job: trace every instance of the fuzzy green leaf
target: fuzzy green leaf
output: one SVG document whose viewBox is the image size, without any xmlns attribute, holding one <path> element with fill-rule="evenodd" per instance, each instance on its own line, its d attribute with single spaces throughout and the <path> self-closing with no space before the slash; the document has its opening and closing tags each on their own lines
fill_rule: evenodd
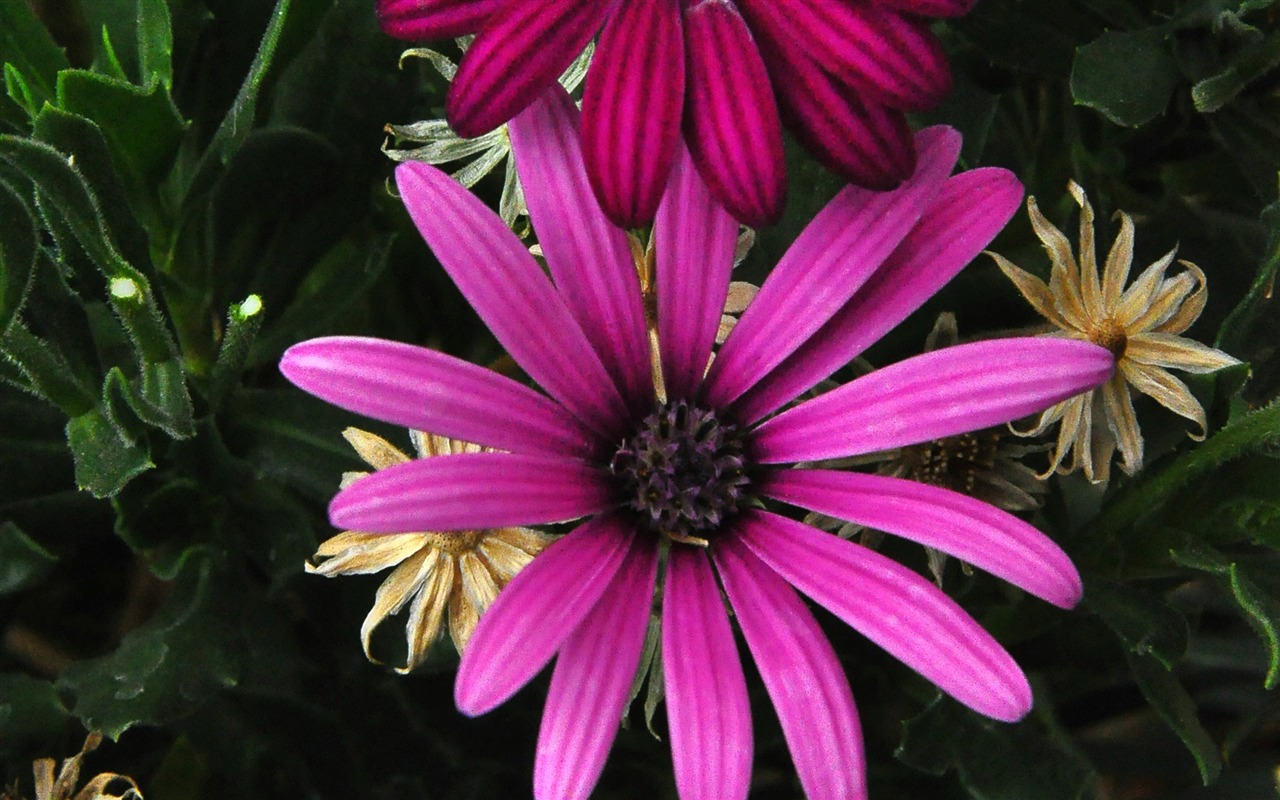
<svg viewBox="0 0 1280 800">
<path fill-rule="evenodd" d="M 27 0 L 0 0 L 0 62 L 14 65 L 15 70 L 19 72 L 37 107 L 44 102 L 53 98 L 55 94 L 54 86 L 57 72 L 70 67 L 65 56 L 44 26 L 34 15 Z"/>
<path fill-rule="evenodd" d="M 196 708 L 214 691 L 238 683 L 239 665 L 234 644 L 241 639 L 233 624 L 236 597 L 226 586 L 221 586 L 212 559 L 202 552 L 189 555 L 164 605 L 151 620 L 127 635 L 115 651 L 104 657 L 76 662 L 59 677 L 58 688 L 74 695 L 73 712 L 88 726 L 114 739 L 133 725 L 162 723 L 182 717 Z"/>
<path fill-rule="evenodd" d="M 1110 31 L 1076 51 L 1071 76 L 1071 90 L 1076 103 L 1094 108 L 1118 125 L 1136 127 L 1151 120 L 1164 111 L 1178 80 L 1178 67 L 1169 48 L 1166 32 L 1152 28 L 1130 32 Z"/>
<path fill-rule="evenodd" d="M 10 594 L 29 588 L 39 582 L 48 572 L 57 561 L 57 557 L 29 537 L 16 525 L 10 521 L 0 522 L 0 595 Z"/>
<path fill-rule="evenodd" d="M 47 742 L 56 740 L 65 729 L 69 714 L 59 697 L 54 685 L 47 681 L 20 674 L 1 674 L 0 679 L 0 750 L 7 750 L 36 745 L 44 746 Z"/>
<path fill-rule="evenodd" d="M 1239 351 L 1264 305 L 1273 292 L 1277 271 L 1280 267 L 1280 199 L 1266 207 L 1261 214 L 1261 220 L 1268 232 L 1268 241 L 1254 281 L 1245 296 L 1230 313 L 1219 329 L 1216 346 L 1231 352 Z"/>
<path fill-rule="evenodd" d="M 1233 99 L 1250 83 L 1280 65 L 1280 31 L 1276 31 L 1264 40 L 1243 49 L 1232 58 L 1227 68 L 1221 72 L 1198 82 L 1192 87 L 1191 95 L 1197 111 L 1208 113 L 1217 111 Z"/>
<path fill-rule="evenodd" d="M 172 59 L 173 51 L 173 34 L 168 6 L 165 0 L 137 0 L 137 40 L 139 67 L 141 82 L 144 87 L 151 87 L 158 84 L 166 89 L 171 88 L 173 79 Z"/>
<path fill-rule="evenodd" d="M 66 428 L 67 441 L 75 461 L 76 485 L 97 497 L 102 498 L 114 495 L 133 478 L 154 466 L 146 450 L 134 441 L 118 420 L 115 411 L 109 408 L 96 408 L 69 421 Z"/>
<path fill-rule="evenodd" d="M 1131 672 L 1140 690 L 1155 711 L 1183 742 L 1196 762 L 1203 782 L 1206 786 L 1216 780 L 1223 766 L 1220 748 L 1204 728 L 1197 715 L 1194 702 L 1177 677 L 1155 658 L 1130 652 L 1126 654 Z"/>
<path fill-rule="evenodd" d="M 36 226 L 31 211 L 18 194 L 4 181 L 0 180 L 0 229 L 6 233 L 0 243 L 0 338 L 4 334 L 20 309 L 32 280 L 37 244 Z"/>
<path fill-rule="evenodd" d="M 1184 617 L 1160 597 L 1129 587 L 1091 577 L 1086 582 L 1085 602 L 1120 638 L 1131 652 L 1151 657 L 1170 670 L 1178 663 L 1187 650 L 1189 635 L 1188 625 Z"/>
</svg>

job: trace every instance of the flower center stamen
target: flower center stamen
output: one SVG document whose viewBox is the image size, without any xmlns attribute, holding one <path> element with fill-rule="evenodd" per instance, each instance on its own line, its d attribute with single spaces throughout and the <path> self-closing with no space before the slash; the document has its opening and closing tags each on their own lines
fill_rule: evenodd
<svg viewBox="0 0 1280 800">
<path fill-rule="evenodd" d="M 913 447 L 904 452 L 904 461 L 907 467 L 907 477 L 912 480 L 972 495 L 978 482 L 979 473 L 993 469 L 1000 437 L 998 432 L 988 430 L 964 434 L 931 441 Z"/>
<path fill-rule="evenodd" d="M 714 413 L 681 401 L 662 405 L 642 422 L 638 431 L 621 444 L 610 462 L 610 471 L 616 478 L 620 504 L 634 513 L 645 528 L 673 540 L 701 544 L 743 506 L 750 481 L 745 472 L 745 440 L 738 426 L 720 421 Z"/>
<path fill-rule="evenodd" d="M 1114 320 L 1108 320 L 1092 332 L 1091 339 L 1094 343 L 1109 350 L 1115 358 L 1119 359 L 1123 357 L 1127 346 L 1127 334 L 1123 326 Z"/>
</svg>

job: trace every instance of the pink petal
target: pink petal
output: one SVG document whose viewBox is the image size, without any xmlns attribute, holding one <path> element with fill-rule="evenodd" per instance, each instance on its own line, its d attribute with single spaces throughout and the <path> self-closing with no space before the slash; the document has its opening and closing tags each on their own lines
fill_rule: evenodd
<svg viewBox="0 0 1280 800">
<path fill-rule="evenodd" d="M 681 800 L 731 800 L 748 797 L 753 745 L 749 702 L 744 675 L 720 591 L 704 552 L 678 545 L 670 551 L 663 602 L 662 649 L 667 711 L 676 782 Z"/>
<path fill-rule="evenodd" d="M 935 548 L 1004 579 L 1041 598 L 1063 608 L 1071 608 L 1080 600 L 1082 589 L 1080 577 L 1067 555 L 1051 540 L 1033 526 L 989 504 L 957 492 L 897 478 L 840 471 L 799 469 L 773 472 L 758 489 L 762 494 L 803 508 L 904 537 L 925 546 Z"/>
<path fill-rule="evenodd" d="M 604 595 L 629 553 L 635 534 L 615 517 L 597 517 L 550 545 L 511 580 L 484 614 L 462 655 L 455 685 L 455 700 L 459 710 L 471 717 L 486 713 L 506 701 L 540 671 Z"/>
<path fill-rule="evenodd" d="M 685 61 L 679 0 L 625 0 L 612 15 L 601 36 L 587 79 L 583 99 L 583 149 L 592 184 L 606 214 L 620 227 L 637 228 L 653 222 L 670 170 L 677 156 L 684 99 Z"/>
<path fill-rule="evenodd" d="M 763 1 L 753 5 L 749 20 L 772 79 L 775 96 L 787 126 L 820 163 L 857 185 L 882 190 L 895 188 L 913 172 L 916 156 L 910 128 L 903 113 L 864 97 L 835 79 L 784 34 L 785 25 L 776 19 L 777 10 Z"/>
<path fill-rule="evenodd" d="M 866 798 L 865 767 L 862 736 L 851 690 L 834 651 L 809 610 L 790 587 L 731 534 L 717 540 L 712 552 L 723 584 L 745 638 L 775 708 L 804 792 L 809 800 L 858 800 Z"/>
<path fill-rule="evenodd" d="M 541 800 L 578 800 L 587 798 L 598 779 L 626 707 L 629 690 L 635 676 L 648 625 L 657 567 L 656 542 L 636 540 L 611 583 L 579 626 L 563 643 L 552 678 L 539 734 L 534 773 L 534 795 Z"/>
<path fill-rule="evenodd" d="M 713 194 L 735 218 L 751 227 L 763 227 L 776 221 L 782 212 L 786 183 L 780 119 L 763 60 L 747 26 L 731 2 L 703 2 L 685 6 L 685 27 L 688 89 L 685 102 L 685 137 L 694 161 Z"/>
<path fill-rule="evenodd" d="M 509 128 L 511 141 L 530 216 L 556 286 L 589 341 L 593 343 L 607 372 L 615 378 L 634 413 L 645 414 L 652 404 L 653 392 L 649 351 L 639 281 L 625 234 L 604 216 L 588 182 L 579 137 L 580 114 L 569 95 L 557 84 L 513 120 Z"/>
<path fill-rule="evenodd" d="M 846 364 L 903 320 L 946 284 L 988 244 L 1016 212 L 1024 192 L 1014 174 L 998 168 L 981 168 L 950 177 L 911 233 L 843 308 L 799 349 L 742 396 L 734 405 L 735 412 L 743 422 L 753 422 L 768 415 Z"/>
<path fill-rule="evenodd" d="M 386 422 L 505 450 L 531 454 L 591 456 L 595 449 L 594 438 L 563 408 L 544 396 L 500 374 L 429 349 L 379 339 L 355 337 L 325 337 L 292 346 L 281 359 L 280 370 L 293 384 L 335 405 Z"/>
<path fill-rule="evenodd" d="M 766 512 L 750 511 L 742 522 L 740 540 L 762 561 L 806 595 L 962 703 L 987 716 L 1006 721 L 1019 720 L 1032 706 L 1032 693 L 1024 674 L 1007 652 L 958 605 L 928 580 L 874 551 L 795 521 Z"/>
<path fill-rule="evenodd" d="M 792 408 L 760 425 L 752 445 L 759 463 L 782 463 L 845 457 L 937 439 L 1012 421 L 1044 409 L 1107 381 L 1115 364 L 1108 350 L 1087 342 L 1045 338 L 1014 338 L 961 345 L 917 356 L 876 371 Z"/>
<path fill-rule="evenodd" d="M 710 195 L 684 148 L 674 168 L 656 221 L 653 235 L 656 251 L 657 310 L 661 359 L 668 397 L 692 399 L 704 375 L 727 296 L 739 225 Z"/>
<path fill-rule="evenodd" d="M 878 0 L 880 4 L 907 13 L 919 16 L 948 18 L 961 16 L 968 13 L 976 3 L 976 0 Z"/>
<path fill-rule="evenodd" d="M 389 467 L 361 478 L 336 494 L 329 507 L 330 522 L 336 527 L 369 532 L 388 533 L 427 531 L 451 531 L 551 523 L 565 521 L 602 511 L 613 504 L 613 493 L 599 470 L 585 462 L 553 457 L 490 452 L 435 456 Z"/>
<path fill-rule="evenodd" d="M 950 128 L 934 127 L 919 134 L 921 156 L 919 169 L 905 185 L 891 192 L 880 193 L 848 186 L 805 228 L 769 276 L 718 353 L 706 380 L 705 397 L 712 406 L 723 406 L 734 400 L 795 350 L 838 310 L 907 235 L 945 180 L 959 152 L 960 136 Z"/>
<path fill-rule="evenodd" d="M 870 103 L 910 111 L 926 110 L 937 104 L 950 90 L 950 73 L 942 47 L 922 21 L 910 19 L 872 3 L 851 3 L 846 0 L 743 0 L 753 17 L 767 19 L 790 34 L 790 48 L 800 49 L 850 90 L 863 96 Z"/>
<path fill-rule="evenodd" d="M 377 13 L 380 25 L 387 34 L 402 39 L 431 39 L 453 37 L 474 33 L 481 28 L 489 17 L 504 4 L 507 0 L 377 0 Z"/>
<path fill-rule="evenodd" d="M 446 115 L 457 134 L 465 138 L 477 137 L 508 121 L 551 86 L 599 31 L 612 4 L 611 0 L 507 0 L 474 40 L 462 59 L 446 99 Z"/>
<path fill-rule="evenodd" d="M 397 186 L 413 221 L 459 289 L 510 355 L 545 390 L 594 431 L 613 435 L 627 411 L 612 379 L 561 297 L 521 242 L 492 210 L 448 175 L 424 163 L 406 162 L 396 169 Z"/>
</svg>

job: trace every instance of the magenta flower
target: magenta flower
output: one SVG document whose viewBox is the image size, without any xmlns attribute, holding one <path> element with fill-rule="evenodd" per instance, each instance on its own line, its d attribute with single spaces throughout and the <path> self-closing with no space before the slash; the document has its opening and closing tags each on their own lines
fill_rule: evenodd
<svg viewBox="0 0 1280 800">
<path fill-rule="evenodd" d="M 1114 363 L 1108 350 L 1086 342 L 1036 337 L 946 347 L 882 369 L 814 398 L 778 411 L 896 325 L 973 258 L 1015 212 L 1023 190 L 1007 170 L 977 169 L 948 178 L 960 146 L 954 130 L 933 127 L 916 135 L 919 165 L 900 189 L 882 193 L 845 188 L 799 236 L 711 361 L 713 341 L 728 288 L 737 224 L 711 197 L 687 158 L 678 159 L 655 223 L 657 305 L 647 317 L 625 235 L 608 222 L 591 193 L 581 155 L 576 107 L 564 92 L 545 94 L 510 127 L 531 215 L 546 257 L 550 279 L 498 217 L 445 174 L 424 164 L 402 164 L 396 180 L 411 217 L 463 293 L 508 352 L 545 392 L 429 349 L 371 339 L 338 337 L 299 343 L 280 366 L 290 381 L 330 402 L 379 419 L 505 451 L 442 456 L 381 469 L 342 490 L 329 507 L 333 525 L 362 531 L 465 530 L 583 520 L 513 579 L 482 618 L 460 664 L 455 697 L 464 714 L 482 714 L 506 701 L 557 656 L 538 741 L 534 782 L 538 798 L 583 798 L 591 792 L 616 733 L 644 643 L 662 547 L 670 552 L 661 591 L 663 670 L 676 781 L 683 799 L 746 797 L 753 746 L 747 689 L 721 591 L 722 586 L 776 708 L 804 790 L 812 799 L 865 796 L 862 737 L 849 684 L 798 589 L 969 707 L 1002 721 L 1021 718 L 1033 702 L 1027 679 L 1002 646 L 929 580 L 873 551 L 781 515 L 769 505 L 794 505 L 887 531 L 960 558 L 1060 607 L 1072 607 L 1082 590 L 1068 556 L 1030 524 L 967 496 L 901 479 L 789 465 L 879 451 L 1003 423 L 1035 412 L 1107 380 Z M 653 388 L 647 318 L 657 328 L 664 398 Z"/>
<path fill-rule="evenodd" d="M 608 218 L 627 228 L 651 223 L 680 150 L 680 133 L 712 195 L 739 221 L 756 228 L 776 220 L 781 211 L 785 187 L 781 122 L 828 168 L 860 186 L 892 189 L 912 173 L 916 155 L 904 112 L 932 108 L 950 88 L 950 75 L 941 46 L 929 30 L 927 18 L 966 14 L 975 0 L 565 0 L 378 0 L 378 13 L 385 31 L 400 38 L 421 39 L 478 34 L 462 60 L 448 95 L 445 113 L 460 136 L 477 137 L 514 117 L 549 87 L 594 36 L 600 37 L 583 98 L 583 149 L 591 184 Z"/>
</svg>

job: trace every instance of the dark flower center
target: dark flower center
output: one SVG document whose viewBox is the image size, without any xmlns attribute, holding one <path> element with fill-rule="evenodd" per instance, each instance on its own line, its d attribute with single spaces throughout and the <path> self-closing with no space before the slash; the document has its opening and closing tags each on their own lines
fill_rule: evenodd
<svg viewBox="0 0 1280 800">
<path fill-rule="evenodd" d="M 907 468 L 907 477 L 912 480 L 972 495 L 977 484 L 979 474 L 994 467 L 1001 433 L 997 430 L 985 430 L 922 443 L 909 448 L 903 452 L 903 460 Z"/>
<path fill-rule="evenodd" d="M 1124 327 L 1114 320 L 1108 320 L 1093 331 L 1090 337 L 1094 343 L 1109 350 L 1117 360 L 1124 357 L 1127 346 L 1127 335 Z"/>
<path fill-rule="evenodd" d="M 662 405 L 642 422 L 637 432 L 622 443 L 610 462 L 610 472 L 615 476 L 621 505 L 634 512 L 641 524 L 654 532 L 680 542 L 706 538 L 737 512 L 747 498 L 749 479 L 745 472 L 745 440 L 738 426 L 720 421 L 714 413 L 681 401 Z"/>
</svg>

